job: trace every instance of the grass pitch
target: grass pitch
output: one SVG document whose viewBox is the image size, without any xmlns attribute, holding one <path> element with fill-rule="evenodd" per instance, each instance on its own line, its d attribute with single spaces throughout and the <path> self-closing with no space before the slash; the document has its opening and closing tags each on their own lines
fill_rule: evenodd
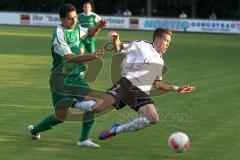
<svg viewBox="0 0 240 160">
<path fill-rule="evenodd" d="M 75 143 L 79 137 L 81 122 L 67 122 L 58 126 L 52 130 L 42 133 L 41 141 L 31 141 L 26 132 L 26 126 L 31 123 L 36 124 L 44 117 L 53 112 L 48 82 L 49 73 L 51 66 L 50 39 L 53 28 L 35 27 L 0 26 L 0 115 L 0 159 L 8 160 L 12 159 L 25 160 L 33 159 L 35 160 L 50 159 L 67 160 L 71 159 L 106 160 L 150 160 L 154 159 L 169 160 L 237 160 L 240 155 L 240 129 L 239 125 L 240 119 L 239 96 L 240 82 L 240 37 L 235 35 L 184 33 L 174 33 L 171 45 L 164 58 L 169 70 L 164 79 L 179 85 L 190 84 L 196 86 L 197 90 L 193 94 L 185 95 L 171 93 L 155 97 L 155 105 L 159 112 L 161 123 L 138 132 L 122 134 L 110 140 L 102 141 L 97 140 L 99 132 L 112 125 L 116 121 L 124 123 L 134 118 L 136 114 L 127 107 L 120 111 L 113 111 L 97 119 L 90 136 L 103 147 L 98 149 L 77 147 Z M 187 152 L 180 154 L 175 153 L 169 149 L 167 142 L 169 135 L 176 130 L 186 132 L 190 138 L 191 142 L 190 148 Z M 96 82 L 91 86 L 104 90 L 111 86 L 110 73 L 111 59 L 114 53 L 108 53 L 103 56 L 104 66 Z M 152 33 L 141 31 L 119 31 L 122 40 L 140 39 L 151 40 Z M 99 49 L 109 40 L 106 35 L 107 31 L 102 31 L 97 37 L 97 45 Z"/>
</svg>

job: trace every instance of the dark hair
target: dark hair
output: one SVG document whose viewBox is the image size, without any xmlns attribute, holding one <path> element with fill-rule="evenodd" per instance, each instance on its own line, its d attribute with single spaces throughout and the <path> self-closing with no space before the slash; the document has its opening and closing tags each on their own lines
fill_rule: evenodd
<svg viewBox="0 0 240 160">
<path fill-rule="evenodd" d="M 84 2 L 83 6 L 87 4 L 90 4 L 92 6 L 91 2 L 89 1 L 85 2 Z"/>
<path fill-rule="evenodd" d="M 156 37 L 162 38 L 165 34 L 172 36 L 172 31 L 171 31 L 168 29 L 161 28 L 157 28 L 157 30 L 156 28 L 153 34 L 153 41 L 154 41 Z"/>
<path fill-rule="evenodd" d="M 65 5 L 61 5 L 59 8 L 59 14 L 60 18 L 65 18 L 68 13 L 74 11 L 76 11 L 76 9 L 74 5 L 70 4 L 63 4 Z"/>
</svg>

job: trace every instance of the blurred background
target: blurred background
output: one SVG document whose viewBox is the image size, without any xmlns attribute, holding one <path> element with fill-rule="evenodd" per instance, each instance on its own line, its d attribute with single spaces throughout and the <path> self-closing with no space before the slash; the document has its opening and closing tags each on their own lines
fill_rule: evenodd
<svg viewBox="0 0 240 160">
<path fill-rule="evenodd" d="M 230 19 L 232 20 L 240 18 L 240 0 L 130 0 L 114 0 L 116 1 L 108 0 L 90 0 L 94 7 L 96 13 L 104 15 L 120 15 L 124 13 L 128 9 L 132 14 L 132 16 L 146 16 L 169 17 L 178 17 L 184 12 L 187 16 L 187 18 L 202 18 L 200 19 L 210 18 L 213 13 L 215 14 L 217 19 Z M 87 1 L 85 0 L 30 0 L 0 0 L 0 11 L 12 11 L 51 12 L 56 12 L 60 4 L 67 3 L 73 3 L 78 9 L 81 13 L 83 3 Z"/>
</svg>

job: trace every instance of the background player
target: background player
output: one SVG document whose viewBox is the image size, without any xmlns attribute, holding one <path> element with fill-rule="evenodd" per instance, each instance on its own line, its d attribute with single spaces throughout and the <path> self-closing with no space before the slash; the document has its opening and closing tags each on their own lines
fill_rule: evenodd
<svg viewBox="0 0 240 160">
<path fill-rule="evenodd" d="M 83 27 L 90 29 L 96 26 L 97 24 L 101 19 L 101 17 L 97 15 L 98 14 L 92 12 L 92 6 L 90 2 L 85 2 L 83 6 L 83 13 L 80 13 L 78 16 L 78 23 Z M 86 49 L 87 53 L 93 54 L 96 50 L 96 39 L 93 35 L 93 37 L 88 37 L 81 41 L 80 46 L 81 50 L 81 54 L 83 54 L 85 51 Z"/>
</svg>

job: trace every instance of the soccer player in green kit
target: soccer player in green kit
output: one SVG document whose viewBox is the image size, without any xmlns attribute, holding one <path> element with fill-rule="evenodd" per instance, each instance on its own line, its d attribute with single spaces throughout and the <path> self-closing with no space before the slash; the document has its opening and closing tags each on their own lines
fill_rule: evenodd
<svg viewBox="0 0 240 160">
<path fill-rule="evenodd" d="M 78 23 L 82 26 L 89 29 L 95 27 L 97 24 L 101 19 L 101 17 L 96 14 L 92 12 L 92 7 L 90 2 L 85 2 L 83 6 L 83 13 L 80 13 L 78 16 Z M 85 50 L 89 53 L 91 54 L 95 52 L 96 50 L 96 38 L 94 37 L 90 37 L 88 38 L 87 38 L 82 41 L 81 40 L 80 46 L 81 50 L 81 54 L 83 54 Z"/>
<path fill-rule="evenodd" d="M 55 114 L 52 114 L 43 119 L 40 123 L 35 126 L 31 125 L 28 126 L 28 130 L 33 140 L 34 139 L 40 139 L 40 132 L 48 130 L 70 118 L 69 113 L 69 108 L 71 107 L 75 108 L 84 107 L 84 112 L 83 119 L 84 121 L 84 115 L 87 117 L 90 112 L 88 108 L 95 104 L 101 103 L 101 100 L 94 98 L 85 96 L 91 91 L 90 87 L 79 73 L 86 71 L 86 68 L 83 62 L 92 61 L 99 58 L 103 55 L 102 51 L 98 51 L 90 55 L 80 55 L 80 48 L 79 44 L 84 37 L 92 37 L 103 28 L 106 26 L 106 21 L 102 20 L 94 27 L 90 29 L 84 28 L 77 24 L 77 17 L 76 8 L 71 4 L 63 4 L 59 9 L 59 13 L 61 21 L 61 25 L 58 25 L 53 33 L 51 50 L 53 59 L 53 66 L 51 71 L 50 80 L 50 86 L 52 95 L 52 99 L 55 111 Z M 90 140 L 88 138 L 91 128 L 94 122 L 94 117 L 89 120 L 83 122 L 82 133 L 77 145 L 81 146 L 100 147 L 99 145 L 94 143 Z"/>
</svg>

